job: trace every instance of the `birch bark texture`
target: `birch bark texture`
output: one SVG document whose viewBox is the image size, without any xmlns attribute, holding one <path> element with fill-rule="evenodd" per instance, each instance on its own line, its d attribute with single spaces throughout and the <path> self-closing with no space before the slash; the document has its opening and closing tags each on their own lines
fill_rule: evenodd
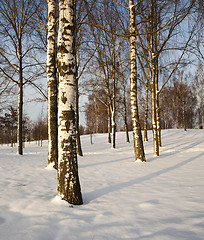
<svg viewBox="0 0 204 240">
<path fill-rule="evenodd" d="M 136 45 L 135 16 L 135 11 L 134 0 L 129 0 L 129 8 L 130 28 L 130 57 L 131 65 L 130 86 L 130 92 L 131 112 L 132 117 L 133 135 L 134 144 L 135 160 L 138 161 L 146 161 L 144 151 L 142 136 L 141 132 L 141 128 L 139 120 L 138 106 L 137 97 L 137 75 L 136 54 Z"/>
<path fill-rule="evenodd" d="M 57 127 L 57 84 L 57 80 L 56 57 L 56 44 L 57 40 L 56 21 L 56 0 L 47 0 L 48 6 L 48 20 L 47 31 L 48 29 L 47 36 L 47 74 L 48 96 L 48 165 L 52 165 L 54 167 L 53 168 L 57 169 L 58 163 L 58 149 L 57 144 L 58 146 L 57 137 L 58 132 Z"/>
<path fill-rule="evenodd" d="M 59 85 L 58 89 L 59 93 L 58 102 L 58 193 L 61 198 L 71 204 L 79 205 L 83 203 L 79 179 L 76 146 L 76 137 L 75 114 L 75 92 L 76 72 L 75 37 L 75 18 L 76 6 L 74 0 L 59 0 L 59 22 L 58 45 L 57 54 L 59 77 Z"/>
</svg>

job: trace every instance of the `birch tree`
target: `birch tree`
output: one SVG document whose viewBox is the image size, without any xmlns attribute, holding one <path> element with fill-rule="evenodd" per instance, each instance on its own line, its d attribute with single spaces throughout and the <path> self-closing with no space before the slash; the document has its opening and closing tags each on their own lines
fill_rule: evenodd
<svg viewBox="0 0 204 240">
<path fill-rule="evenodd" d="M 57 168 L 58 160 L 57 137 L 57 81 L 56 58 L 56 39 L 57 35 L 56 24 L 56 0 L 47 0 L 48 6 L 48 14 L 47 37 L 47 74 L 48 96 L 48 164 L 52 164 L 54 168 L 58 169 Z"/>
<path fill-rule="evenodd" d="M 11 1 L 7 0 L 0 1 L 0 15 L 1 19 L 0 26 L 0 34 L 2 41 L 0 49 L 0 59 L 2 63 L 0 67 L 0 73 L 2 78 L 14 83 L 18 88 L 18 122 L 17 139 L 18 145 L 17 150 L 18 154 L 23 155 L 23 88 L 26 84 L 30 84 L 34 79 L 38 79 L 42 74 L 41 70 L 37 68 L 38 64 L 34 63 L 31 57 L 34 53 L 35 47 L 33 43 L 31 45 L 31 40 L 35 33 L 34 29 L 32 28 L 34 20 L 33 19 L 38 8 L 31 0 L 13 0 Z"/>
<path fill-rule="evenodd" d="M 59 77 L 59 85 L 58 89 L 59 93 L 58 104 L 58 193 L 61 198 L 69 202 L 69 203 L 79 205 L 83 203 L 78 173 L 77 155 L 76 148 L 76 138 L 75 115 L 75 98 L 76 64 L 75 39 L 75 16 L 76 6 L 74 0 L 59 0 L 59 25 L 58 42 L 57 53 Z"/>
<path fill-rule="evenodd" d="M 150 52 L 152 68 L 152 72 L 151 76 L 152 80 L 152 126 L 153 133 L 154 147 L 154 153 L 157 157 L 159 154 L 159 131 L 158 133 L 159 128 L 159 124 L 157 120 L 158 114 L 158 93 L 157 95 L 158 89 L 158 50 L 157 41 L 158 35 L 157 37 L 158 20 L 157 11 L 156 13 L 157 7 L 157 2 L 153 0 L 151 0 L 150 13 Z"/>
<path fill-rule="evenodd" d="M 164 87 L 171 78 L 176 70 L 187 49 L 187 47 L 193 35 L 194 27 L 192 27 L 184 41 L 177 47 L 169 45 L 172 40 L 175 41 L 175 35 L 178 35 L 178 30 L 180 25 L 190 13 L 194 5 L 195 0 L 190 1 L 186 4 L 168 1 L 149 0 L 151 1 L 144 1 L 145 16 L 141 11 L 143 22 L 140 27 L 136 26 L 136 31 L 138 38 L 138 43 L 139 51 L 137 52 L 137 56 L 146 81 L 146 84 L 151 92 L 152 102 L 152 123 L 154 146 L 154 155 L 159 156 L 159 148 L 161 145 L 161 133 L 160 118 L 159 95 Z M 161 63 L 161 56 L 165 53 L 169 52 L 170 50 L 173 52 L 180 51 L 178 59 L 171 59 L 165 59 L 166 64 L 166 69 L 168 69 L 168 73 L 164 78 L 163 83 L 159 84 L 159 79 L 161 79 L 158 73 L 165 69 L 165 68 Z M 150 75 L 148 74 L 150 69 Z"/>
<path fill-rule="evenodd" d="M 120 72 L 122 80 L 122 100 L 124 115 L 123 113 L 124 121 L 124 127 L 126 135 L 126 142 L 130 142 L 129 138 L 129 134 L 127 120 L 127 108 L 126 91 L 126 84 L 127 84 L 125 80 L 124 72 L 123 67 L 121 56 L 121 52 L 120 47 L 121 44 L 119 42 L 118 50 L 118 54 L 119 64 Z"/>
<path fill-rule="evenodd" d="M 131 70 L 130 85 L 131 85 L 130 89 L 131 108 L 132 117 L 133 131 L 134 144 L 135 156 L 135 160 L 142 161 L 146 161 L 145 157 L 142 137 L 140 124 L 139 121 L 138 107 L 137 96 L 137 77 L 136 54 L 136 45 L 135 47 L 136 42 L 135 21 L 135 10 L 136 6 L 140 3 L 140 1 L 136 4 L 134 6 L 134 1 L 132 0 L 133 1 L 129 1 L 129 5 L 125 6 L 124 4 L 119 1 L 114 1 L 116 2 L 125 9 L 129 11 L 129 17 L 128 17 L 130 22 L 129 24 L 130 32 L 127 32 L 127 27 L 124 26 L 123 22 L 121 26 L 111 28 L 108 24 L 103 25 L 103 20 L 100 24 L 100 21 L 96 23 L 90 22 L 92 23 L 88 23 L 88 24 L 96 27 L 108 33 L 118 37 L 122 37 L 126 39 L 126 40 L 130 40 L 130 52 Z M 124 19 L 120 14 L 118 15 L 119 12 L 123 14 L 124 14 L 124 10 L 120 11 L 117 10 L 117 20 L 116 22 L 124 20 Z M 108 4 L 107 0 L 102 3 Z M 121 30 L 125 31 L 125 34 L 120 32 L 122 31 Z M 112 3 L 114 2 L 113 0 Z"/>
<path fill-rule="evenodd" d="M 106 0 L 102 2 L 103 8 L 98 11 L 100 12 L 95 13 L 93 18 L 96 25 L 100 23 L 107 27 L 112 31 L 109 33 L 105 32 L 99 28 L 92 28 L 92 33 L 94 37 L 96 48 L 97 48 L 95 57 L 96 63 L 98 67 L 98 71 L 92 70 L 93 74 L 100 79 L 100 84 L 105 90 L 107 97 L 108 101 L 103 103 L 107 106 L 108 114 L 108 118 L 109 122 L 108 127 L 109 135 L 108 142 L 111 143 L 112 148 L 116 148 L 116 96 L 117 90 L 118 72 L 116 68 L 117 56 L 116 37 L 112 33 L 119 27 L 117 19 L 115 15 L 115 9 L 114 2 L 106 1 Z"/>
<path fill-rule="evenodd" d="M 137 77 L 136 48 L 136 44 L 135 17 L 135 8 L 134 1 L 133 0 L 129 0 L 129 7 L 130 27 L 130 57 L 131 65 L 130 86 L 130 92 L 131 112 L 132 118 L 133 134 L 134 146 L 135 156 L 135 160 L 144 161 L 146 161 L 144 151 L 143 143 L 140 124 L 139 119 L 138 107 L 137 98 Z"/>
</svg>

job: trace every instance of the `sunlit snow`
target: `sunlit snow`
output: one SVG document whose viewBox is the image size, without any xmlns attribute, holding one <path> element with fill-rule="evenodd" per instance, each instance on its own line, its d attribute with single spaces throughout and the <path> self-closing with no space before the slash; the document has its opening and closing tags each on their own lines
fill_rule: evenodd
<svg viewBox="0 0 204 240">
<path fill-rule="evenodd" d="M 35 142 L 26 143 L 25 153 L 22 157 L 16 154 L 16 148 L 12 148 L 6 145 L 0 146 L 0 240 L 111 240 L 115 239 L 144 240 L 199 240 L 204 239 L 204 130 L 189 130 L 185 132 L 181 130 L 164 130 L 162 134 L 162 145 L 159 157 L 153 157 L 153 150 L 152 133 L 148 132 L 149 141 L 144 143 L 147 163 L 134 162 L 133 140 L 130 144 L 125 142 L 125 133 L 117 133 L 116 149 L 112 149 L 111 145 L 107 143 L 108 136 L 104 134 L 93 135 L 93 144 L 90 144 L 90 136 L 82 136 L 83 157 L 79 157 L 79 172 L 84 204 L 80 206 L 73 206 L 60 199 L 57 194 L 57 175 L 56 170 L 51 171 L 47 170 L 47 142 L 43 142 L 43 147 L 37 146 Z"/>
</svg>

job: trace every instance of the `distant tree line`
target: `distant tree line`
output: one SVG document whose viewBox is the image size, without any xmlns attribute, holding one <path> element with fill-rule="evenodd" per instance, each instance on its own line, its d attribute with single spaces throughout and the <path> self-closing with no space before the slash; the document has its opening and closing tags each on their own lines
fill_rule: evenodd
<svg viewBox="0 0 204 240">
<path fill-rule="evenodd" d="M 0 112 L 0 144 L 7 144 L 11 146 L 12 147 L 14 147 L 17 142 L 17 136 L 18 118 L 18 114 L 17 109 L 11 106 L 10 106 L 6 109 L 3 110 L 5 111 Z M 45 118 L 41 118 L 39 117 L 37 121 L 32 122 L 29 118 L 28 116 L 24 116 L 23 119 L 23 142 L 25 142 L 36 141 L 40 146 L 42 140 L 46 140 L 48 139 L 47 128 L 47 119 Z"/>
<path fill-rule="evenodd" d="M 199 96 L 196 90 L 195 80 L 198 76 L 190 76 L 187 81 L 187 77 L 181 81 L 180 76 L 175 74 L 173 80 L 166 86 L 165 86 L 160 95 L 160 99 L 161 129 L 168 129 L 175 128 L 179 129 L 184 128 L 184 130 L 188 129 L 197 128 L 202 128 L 201 104 L 199 100 Z M 85 107 L 86 125 L 85 131 L 88 135 L 88 133 L 108 133 L 108 111 L 106 105 L 107 105 L 106 100 L 107 101 L 106 95 L 102 88 L 98 92 L 99 94 L 92 93 L 88 98 L 88 102 Z M 125 131 L 123 112 L 124 112 L 124 108 L 121 108 L 122 102 L 122 91 L 117 90 L 117 97 L 116 126 L 117 131 Z M 145 128 L 145 94 L 144 90 L 139 89 L 139 108 L 141 129 L 144 130 Z M 127 107 L 127 117 L 128 129 L 132 130 L 131 118 L 130 109 L 130 103 L 128 98 Z M 151 124 L 151 120 L 150 116 L 147 120 L 147 129 L 152 129 Z M 150 99 L 148 99 L 149 105 L 149 112 L 151 112 L 151 104 Z"/>
</svg>

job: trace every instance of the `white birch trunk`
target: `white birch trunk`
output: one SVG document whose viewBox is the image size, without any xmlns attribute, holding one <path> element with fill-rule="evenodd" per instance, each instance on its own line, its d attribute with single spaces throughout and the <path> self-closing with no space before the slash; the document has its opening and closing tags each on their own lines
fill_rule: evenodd
<svg viewBox="0 0 204 240">
<path fill-rule="evenodd" d="M 156 93 L 155 93 L 156 91 L 154 85 L 154 81 L 152 84 L 152 127 L 153 133 L 154 149 L 154 155 L 159 156 L 159 150 L 158 135 L 156 117 Z"/>
<path fill-rule="evenodd" d="M 58 60 L 59 78 L 59 88 L 58 111 L 58 193 L 62 199 L 68 201 L 69 203 L 78 205 L 83 203 L 82 198 L 78 174 L 78 170 L 76 146 L 76 138 L 75 115 L 75 81 L 76 73 L 75 38 L 75 0 L 59 0 L 59 24 L 58 47 L 57 56 Z"/>
<path fill-rule="evenodd" d="M 159 144 L 158 139 L 157 122 L 157 115 L 156 111 L 157 107 L 156 87 L 155 70 L 155 56 L 153 52 L 152 55 L 152 65 L 153 63 L 152 71 L 152 128 L 153 132 L 154 150 L 154 155 L 159 156 Z"/>
<path fill-rule="evenodd" d="M 58 160 L 57 137 L 57 89 L 56 56 L 56 4 L 56 0 L 47 0 L 48 4 L 48 23 L 47 50 L 47 73 L 48 95 L 48 165 L 52 165 L 57 170 Z"/>
<path fill-rule="evenodd" d="M 131 112 L 132 117 L 133 135 L 134 144 L 135 160 L 138 161 L 146 161 L 144 151 L 143 143 L 140 124 L 139 119 L 138 109 L 137 96 L 137 76 L 136 55 L 136 49 L 135 42 L 136 44 L 135 27 L 135 19 L 134 2 L 133 0 L 129 0 L 129 4 L 130 24 L 130 56 L 131 66 L 130 87 L 130 92 Z"/>
<path fill-rule="evenodd" d="M 158 149 L 162 146 L 161 133 L 161 123 L 160 112 L 159 95 L 159 82 L 158 84 L 159 78 L 159 61 L 158 44 L 158 34 L 156 30 L 155 32 L 155 38 L 154 42 L 155 47 L 156 59 L 155 63 L 156 65 L 155 73 L 156 85 L 156 115 L 158 138 Z M 154 15 L 155 21 L 155 28 L 153 29 L 157 30 L 158 28 L 158 15 L 157 8 L 158 10 L 157 4 L 157 0 L 155 0 L 154 5 L 155 5 L 154 7 L 155 17 Z M 159 155 L 159 152 L 158 153 Z"/>
<path fill-rule="evenodd" d="M 162 146 L 161 139 L 161 127 L 160 112 L 159 97 L 158 89 L 159 91 L 158 82 L 158 52 L 155 54 L 157 54 L 156 61 L 156 71 L 155 69 L 156 73 L 155 72 L 156 77 L 155 75 L 156 83 L 155 81 L 156 87 L 156 118 L 157 128 L 158 142 L 158 146 L 159 144 L 158 148 Z M 156 46 L 156 50 L 157 52 L 157 48 Z M 157 40 L 157 37 L 156 38 Z"/>
</svg>

